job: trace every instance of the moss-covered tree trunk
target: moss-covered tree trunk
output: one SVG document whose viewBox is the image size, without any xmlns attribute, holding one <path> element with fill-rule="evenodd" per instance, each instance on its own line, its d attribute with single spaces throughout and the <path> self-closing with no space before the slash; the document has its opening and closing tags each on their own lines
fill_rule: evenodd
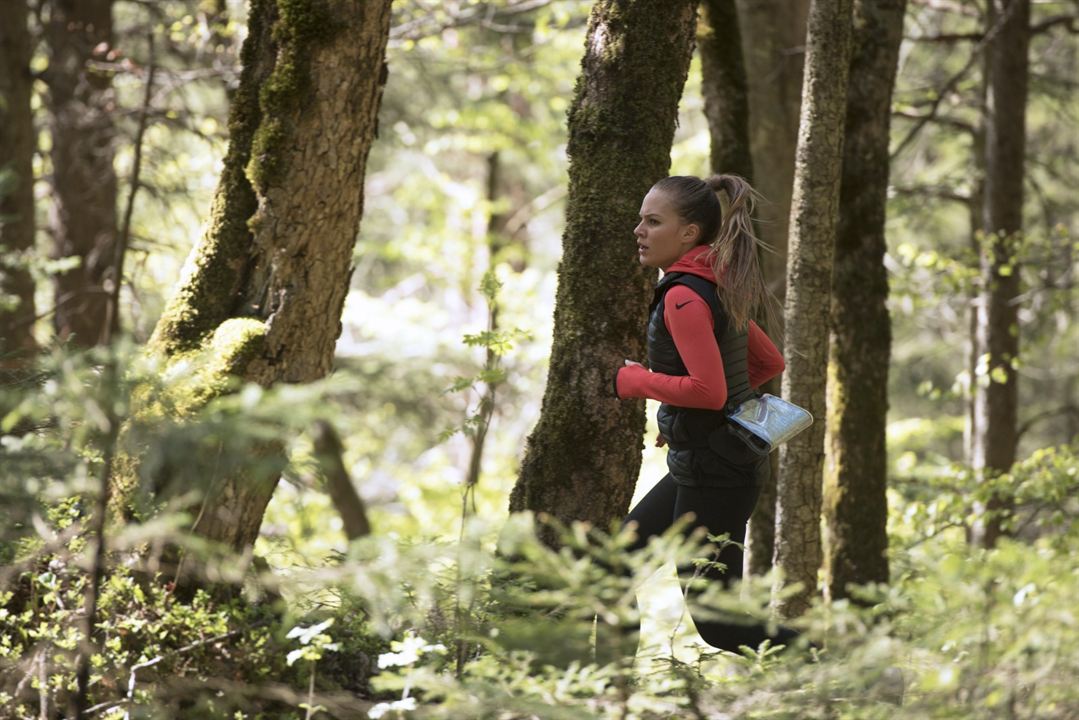
<svg viewBox="0 0 1079 720">
<path fill-rule="evenodd" d="M 32 45 L 28 24 L 28 8 L 25 2 L 0 2 L 0 150 L 0 279 L 0 368 L 18 360 L 17 356 L 32 350 L 35 346 L 32 330 L 34 314 L 34 283 L 23 262 L 24 256 L 33 247 L 35 233 L 32 160 L 35 147 L 31 101 L 32 78 L 30 68 Z"/>
<path fill-rule="evenodd" d="M 981 250 L 981 295 L 977 307 L 977 342 L 985 361 L 985 372 L 975 384 L 974 407 L 973 469 L 985 482 L 1009 470 L 1016 459 L 1018 402 L 1016 363 L 1019 355 L 1018 297 L 1020 293 L 1020 273 L 1016 255 L 1022 227 L 1025 139 L 1025 120 L 1029 68 L 1030 0 L 991 0 L 988 26 L 1003 23 L 999 32 L 986 49 L 985 181 L 982 213 L 985 238 Z M 1006 497 L 990 494 L 972 539 L 981 546 L 992 547 L 1002 532 L 1002 520 L 1010 505 Z"/>
<path fill-rule="evenodd" d="M 362 213 L 365 163 L 374 138 L 385 73 L 384 58 L 389 29 L 389 0 L 360 3 L 343 0 L 252 0 L 249 16 L 249 34 L 242 51 L 243 73 L 230 110 L 230 142 L 206 234 L 193 251 L 178 290 L 156 327 L 150 349 L 167 359 L 204 358 L 215 366 L 196 396 L 200 402 L 213 397 L 221 374 L 232 374 L 267 386 L 278 382 L 307 383 L 329 373 L 351 271 L 351 256 Z M 253 544 L 278 477 L 268 472 L 262 476 L 214 478 L 194 525 L 197 534 L 244 550 Z"/>
<path fill-rule="evenodd" d="M 785 292 L 789 216 L 802 89 L 804 50 L 809 0 L 737 0 L 739 22 L 748 88 L 750 149 L 753 160 L 753 183 L 765 199 L 758 207 L 760 237 L 776 251 L 762 255 L 762 266 L 769 286 L 781 301 Z M 779 474 L 778 455 L 773 455 L 771 476 L 764 486 L 749 525 L 746 546 L 746 568 L 749 573 L 761 575 L 771 570 L 774 548 L 776 482 Z M 764 389 L 775 394 L 781 392 L 779 380 L 774 380 Z M 768 328 L 774 339 L 782 331 Z"/>
<path fill-rule="evenodd" d="M 817 576 L 821 561 L 820 522 L 825 423 L 825 391 L 828 359 L 831 280 L 838 211 L 851 31 L 851 0 L 814 0 L 810 8 L 804 85 L 792 204 L 785 312 L 785 359 L 787 367 L 783 384 L 783 396 L 813 413 L 816 422 L 781 448 L 777 503 L 774 564 L 780 571 L 776 590 L 797 583 L 802 590 L 777 601 L 777 608 L 783 616 L 797 615 L 805 609 L 817 587 Z"/>
<path fill-rule="evenodd" d="M 653 183 L 667 174 L 678 105 L 694 45 L 697 4 L 695 0 L 599 0 L 592 10 L 581 71 L 569 115 L 569 194 L 554 320 L 554 339 L 540 420 L 529 438 L 520 474 L 510 498 L 510 510 L 543 512 L 566 522 L 582 519 L 604 527 L 627 511 L 639 469 L 644 425 L 644 402 L 618 400 L 613 393 L 613 377 L 625 358 L 642 359 L 647 309 L 655 275 L 639 266 L 633 233 L 642 199 Z"/>
<path fill-rule="evenodd" d="M 48 104 L 51 115 L 51 151 L 53 192 L 50 221 L 55 258 L 69 258 L 78 265 L 56 275 L 54 326 L 59 337 L 82 346 L 92 346 L 104 340 L 107 317 L 108 290 L 103 283 L 112 263 L 117 235 L 117 179 L 114 164 L 116 138 L 115 121 L 115 95 L 110 71 L 103 67 L 116 59 L 112 53 L 112 0 L 49 0 L 46 4 L 49 14 L 44 30 L 49 49 L 49 65 L 45 76 L 48 87 Z"/>
<path fill-rule="evenodd" d="M 831 598 L 847 597 L 847 585 L 888 581 L 885 430 L 888 404 L 887 387 L 891 340 L 887 273 L 885 267 L 885 218 L 889 172 L 889 131 L 892 94 L 902 33 L 905 0 L 856 0 L 844 139 L 840 203 L 831 306 L 832 341 L 828 391 L 827 426 L 828 446 L 824 501 L 827 536 L 825 563 L 827 588 Z"/>
</svg>

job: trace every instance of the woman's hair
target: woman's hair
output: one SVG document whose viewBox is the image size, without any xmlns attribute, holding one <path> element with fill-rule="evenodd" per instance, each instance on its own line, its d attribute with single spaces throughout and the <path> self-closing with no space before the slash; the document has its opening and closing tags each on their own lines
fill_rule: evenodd
<svg viewBox="0 0 1079 720">
<path fill-rule="evenodd" d="M 690 176 L 671 176 L 658 181 L 652 189 L 663 192 L 685 224 L 697 224 L 701 232 L 698 244 L 710 245 L 709 257 L 717 283 L 717 292 L 725 310 L 736 328 L 745 330 L 758 309 L 764 309 L 770 320 L 773 299 L 764 281 L 758 250 L 766 247 L 754 234 L 751 214 L 757 193 L 744 178 L 734 175 L 714 175 L 706 179 Z M 722 191 L 728 198 L 727 211 L 724 215 L 719 195 Z"/>
</svg>

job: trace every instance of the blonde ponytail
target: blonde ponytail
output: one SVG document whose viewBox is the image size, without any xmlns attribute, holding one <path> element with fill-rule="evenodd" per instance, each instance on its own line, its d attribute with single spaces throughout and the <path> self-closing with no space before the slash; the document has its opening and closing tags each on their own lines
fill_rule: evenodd
<svg viewBox="0 0 1079 720">
<path fill-rule="evenodd" d="M 734 175 L 714 175 L 705 181 L 714 193 L 725 193 L 728 202 L 717 235 L 711 243 L 710 258 L 713 271 L 717 280 L 717 291 L 730 320 L 738 330 L 745 330 L 759 309 L 766 308 L 770 293 L 765 284 L 758 251 L 763 245 L 754 233 L 752 215 L 757 193 L 744 178 Z"/>
</svg>

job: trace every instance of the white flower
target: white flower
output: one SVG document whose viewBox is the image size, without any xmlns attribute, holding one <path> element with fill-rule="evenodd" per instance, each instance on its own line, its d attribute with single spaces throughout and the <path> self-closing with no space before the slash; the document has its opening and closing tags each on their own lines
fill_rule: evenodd
<svg viewBox="0 0 1079 720">
<path fill-rule="evenodd" d="M 398 711 L 402 712 L 416 710 L 416 701 L 414 697 L 408 697 L 397 701 L 379 703 L 372 707 L 368 712 L 368 717 L 376 720 L 391 711 Z"/>
<path fill-rule="evenodd" d="M 400 641 L 391 642 L 391 647 L 398 652 L 393 652 L 381 654 L 378 659 L 378 666 L 383 669 L 395 666 L 408 666 L 417 662 L 423 653 L 445 651 L 445 647 L 441 644 L 430 644 L 421 637 L 410 632 Z"/>
<path fill-rule="evenodd" d="M 334 621 L 332 617 L 325 621 L 309 627 L 296 626 L 289 631 L 285 638 L 291 639 L 298 638 L 301 644 L 306 645 L 310 643 L 314 638 L 332 625 Z"/>
</svg>

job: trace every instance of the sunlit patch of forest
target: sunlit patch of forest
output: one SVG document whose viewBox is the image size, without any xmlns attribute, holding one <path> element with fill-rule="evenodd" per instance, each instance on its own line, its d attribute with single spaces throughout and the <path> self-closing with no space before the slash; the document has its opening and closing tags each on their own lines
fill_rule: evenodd
<svg viewBox="0 0 1079 720">
<path fill-rule="evenodd" d="M 368 0 L 3 0 L 0 32 L 0 718 L 1079 718 L 1079 327 L 1078 4 L 1073 0 L 700 0 Z M 699 576 L 714 546 L 678 524 L 635 554 L 622 517 L 668 471 L 651 400 L 632 404 L 607 391 L 624 359 L 642 359 L 653 274 L 639 267 L 634 230 L 642 196 L 663 175 L 745 174 L 760 191 L 756 232 L 774 248 L 761 260 L 784 322 L 766 327 L 787 360 L 787 376 L 769 392 L 819 400 L 811 433 L 773 453 L 773 483 L 750 522 L 744 581 L 726 589 Z M 693 620 L 753 618 L 798 630 L 797 640 L 721 652 L 700 639 Z M 829 8 L 844 19 L 846 79 L 810 71 L 823 55 L 819 16 Z M 810 76 L 836 80 L 838 128 L 799 108 L 815 91 Z M 812 137 L 835 138 L 833 169 L 796 162 Z M 884 80 L 877 148 L 860 129 Z M 794 543 L 787 523 L 809 507 L 809 536 Z M 815 326 L 821 355 L 787 340 Z M 686 611 L 686 583 L 701 587 L 703 615 Z M 809 213 L 830 206 L 830 226 L 814 237 Z M 826 269 L 800 276 L 794 269 L 815 251 Z M 823 288 L 823 302 L 799 308 L 800 291 Z M 884 402 L 861 403 L 870 372 Z M 887 55 L 895 83 L 867 66 Z M 878 538 L 887 544 L 866 561 L 857 552 Z M 797 359 L 818 357 L 808 375 Z"/>
</svg>

